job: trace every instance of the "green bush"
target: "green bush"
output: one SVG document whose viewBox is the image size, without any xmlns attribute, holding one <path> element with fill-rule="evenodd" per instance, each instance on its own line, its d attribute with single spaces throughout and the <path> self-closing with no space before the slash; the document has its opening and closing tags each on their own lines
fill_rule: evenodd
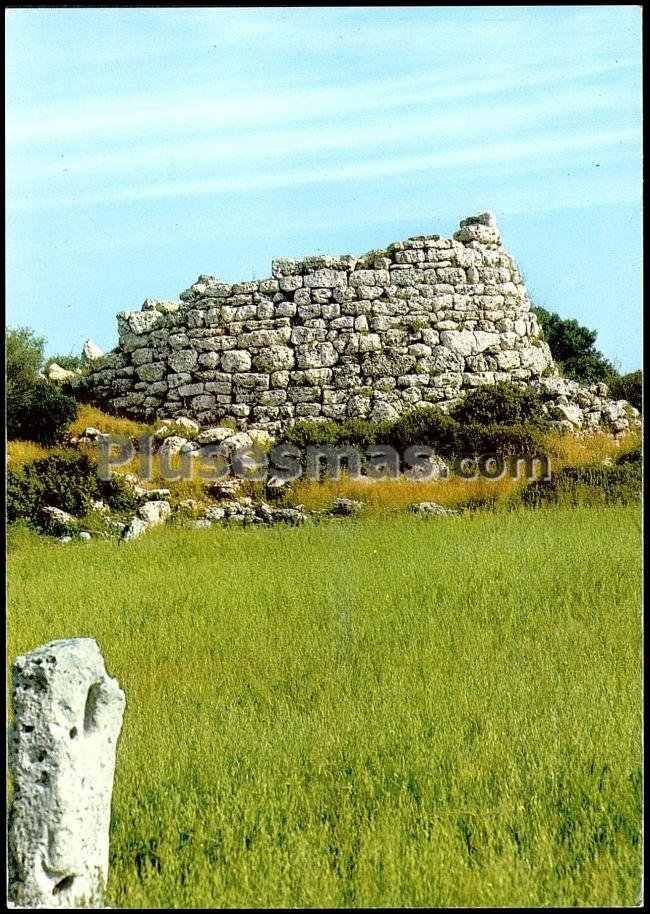
<svg viewBox="0 0 650 914">
<path fill-rule="evenodd" d="M 495 385 L 479 387 L 470 392 L 451 412 L 452 417 L 461 423 L 504 424 L 518 424 L 528 422 L 543 424 L 542 402 L 538 393 L 531 387 L 521 388 L 509 382 L 501 382 Z"/>
<path fill-rule="evenodd" d="M 455 439 L 456 456 L 526 456 L 542 455 L 546 450 L 542 432 L 536 424 L 528 423 L 507 424 L 503 423 L 495 423 L 483 424 L 476 422 L 459 426 Z"/>
<path fill-rule="evenodd" d="M 557 313 L 548 311 L 540 306 L 532 309 L 537 317 L 545 340 L 548 344 L 554 359 L 566 377 L 585 383 L 594 383 L 600 381 L 608 381 L 618 375 L 615 368 L 595 346 L 597 333 L 581 325 L 574 319 L 562 319 Z"/>
<path fill-rule="evenodd" d="M 402 454 L 411 446 L 418 445 L 429 447 L 442 456 L 513 455 L 524 456 L 542 453 L 544 446 L 539 423 L 518 421 L 488 422 L 471 421 L 462 423 L 436 406 L 413 408 L 394 420 L 377 422 L 357 419 L 341 422 L 299 422 L 286 432 L 284 440 L 299 447 L 316 446 L 331 447 L 350 445 L 365 449 L 375 444 L 390 445 Z M 532 410 L 532 401 L 526 397 L 510 396 L 510 391 L 500 394 L 501 410 L 500 415 L 529 415 Z"/>
<path fill-rule="evenodd" d="M 6 330 L 6 382 L 7 434 L 9 439 L 23 438 L 46 444 L 52 444 L 59 440 L 76 415 L 77 408 L 75 400 L 57 386 L 39 375 L 44 363 L 44 339 L 37 336 L 28 327 Z"/>
<path fill-rule="evenodd" d="M 68 371 L 75 371 L 84 368 L 85 364 L 83 357 L 79 355 L 69 354 L 67 355 L 56 355 L 48 358 L 45 362 L 44 366 L 45 372 L 52 364 L 56 364 Z"/>
<path fill-rule="evenodd" d="M 284 442 L 303 448 L 311 445 L 316 446 L 335 446 L 339 441 L 339 424 L 330 420 L 319 422 L 304 420 L 300 420 L 290 428 L 286 430 L 283 436 Z"/>
<path fill-rule="evenodd" d="M 615 400 L 623 399 L 627 400 L 630 404 L 640 411 L 642 410 L 642 388 L 643 378 L 641 369 L 622 376 L 610 379 L 609 384 L 609 396 Z"/>
<path fill-rule="evenodd" d="M 537 480 L 531 483 L 522 491 L 521 498 L 522 503 L 531 507 L 562 504 L 574 506 L 582 504 L 627 504 L 638 503 L 641 493 L 641 464 L 631 461 L 610 466 L 566 467 L 556 473 L 548 480 Z"/>
<path fill-rule="evenodd" d="M 12 403 L 7 402 L 7 434 L 9 439 L 25 439 L 51 446 L 60 440 L 77 414 L 77 402 L 54 383 L 39 379 L 29 390 L 24 392 L 20 398 L 15 398 Z"/>
<path fill-rule="evenodd" d="M 456 443 L 459 426 L 455 419 L 445 413 L 439 407 L 419 407 L 408 411 L 392 422 L 386 430 L 386 442 L 400 452 L 404 452 L 409 447 L 415 445 L 424 445 L 432 448 L 441 455 L 456 453 Z"/>
<path fill-rule="evenodd" d="M 72 451 L 59 453 L 26 465 L 20 469 L 9 469 L 7 476 L 7 514 L 9 522 L 24 519 L 37 526 L 42 526 L 41 508 L 47 504 L 77 516 L 85 515 L 91 508 L 91 501 L 99 499 L 105 501 L 111 509 L 118 511 L 134 510 L 136 503 L 127 485 L 118 477 L 114 477 L 109 481 L 103 481 L 98 478 L 96 464 L 88 455 Z"/>
<path fill-rule="evenodd" d="M 360 419 L 349 419 L 342 422 L 338 422 L 330 420 L 320 422 L 305 420 L 299 421 L 284 433 L 283 440 L 287 443 L 303 448 L 310 446 L 332 447 L 342 445 L 351 445 L 363 448 L 369 447 L 378 442 L 383 443 L 392 423 Z"/>
</svg>

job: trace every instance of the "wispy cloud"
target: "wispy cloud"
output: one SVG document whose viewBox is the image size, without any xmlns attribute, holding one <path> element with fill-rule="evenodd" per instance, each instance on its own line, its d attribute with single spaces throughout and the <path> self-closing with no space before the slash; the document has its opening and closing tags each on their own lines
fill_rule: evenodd
<svg viewBox="0 0 650 914">
<path fill-rule="evenodd" d="M 205 97 L 190 101 L 186 95 L 155 97 L 141 94 L 115 98 L 88 98 L 58 112 L 41 112 L 25 120 L 15 112 L 8 114 L 6 133 L 8 144 L 63 140 L 74 137 L 86 139 L 94 135 L 137 135 L 143 131 L 161 130 L 164 135 L 183 133 L 192 129 L 208 130 L 249 127 L 280 120 L 287 124 L 353 115 L 362 112 L 402 110 L 409 106 L 470 99 L 538 86 L 554 85 L 632 67 L 633 61 L 619 61 L 602 64 L 574 66 L 524 73 L 515 69 L 506 75 L 456 78 L 452 74 L 356 83 L 350 86 L 317 86 L 279 92 L 262 92 L 229 97 Z"/>
<path fill-rule="evenodd" d="M 271 158 L 329 151 L 348 151 L 370 147 L 388 148 L 425 140 L 439 148 L 447 142 L 456 143 L 463 138 L 491 135 L 496 125 L 501 136 L 512 130 L 530 130 L 531 126 L 540 133 L 578 115 L 585 116 L 592 112 L 623 110 L 631 104 L 628 94 L 621 89 L 598 95 L 591 89 L 565 89 L 551 95 L 547 93 L 526 103 L 508 101 L 477 109 L 471 103 L 443 111 L 427 105 L 415 115 L 397 116 L 391 121 L 375 118 L 334 126 L 326 123 L 312 127 L 239 131 L 223 138 L 212 138 L 198 141 L 184 140 L 171 144 L 167 141 L 113 149 L 81 155 L 42 159 L 37 156 L 21 156 L 15 163 L 17 173 L 32 181 L 63 174 L 70 175 L 104 171 L 112 172 L 144 170 L 150 174 L 158 168 L 212 164 L 221 167 L 232 160 L 267 161 Z"/>
<path fill-rule="evenodd" d="M 590 132 L 573 136 L 561 135 L 543 139 L 537 138 L 449 149 L 442 153 L 415 155 L 340 163 L 334 166 L 308 169 L 295 169 L 274 173 L 252 172 L 221 178 L 208 177 L 189 181 L 165 181 L 146 186 L 140 184 L 114 188 L 98 193 L 50 197 L 26 196 L 18 203 L 19 208 L 81 206 L 227 193 L 274 189 L 327 182 L 376 179 L 412 172 L 440 170 L 445 171 L 492 166 L 506 166 L 512 162 L 523 159 L 534 161 L 586 150 L 600 150 L 608 147 L 639 144 L 639 129 L 629 128 L 624 130 L 607 131 L 599 133 Z"/>
</svg>

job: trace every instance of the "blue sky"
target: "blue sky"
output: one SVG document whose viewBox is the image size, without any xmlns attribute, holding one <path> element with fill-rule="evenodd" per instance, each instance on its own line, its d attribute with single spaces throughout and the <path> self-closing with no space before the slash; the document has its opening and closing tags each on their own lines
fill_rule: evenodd
<svg viewBox="0 0 650 914">
<path fill-rule="evenodd" d="M 106 348 L 116 345 L 116 312 L 140 307 L 146 297 L 174 298 L 204 272 L 232 281 L 269 276 L 271 258 L 316 253 L 360 253 L 413 234 L 454 231 L 460 218 L 488 209 L 495 211 L 508 250 L 517 258 L 534 302 L 598 329 L 598 345 L 624 371 L 641 365 L 641 13 L 635 6 L 554 7 L 14 10 L 7 11 L 7 318 L 9 325 L 29 325 L 47 338 L 49 353 L 78 352 L 87 336 Z"/>
</svg>

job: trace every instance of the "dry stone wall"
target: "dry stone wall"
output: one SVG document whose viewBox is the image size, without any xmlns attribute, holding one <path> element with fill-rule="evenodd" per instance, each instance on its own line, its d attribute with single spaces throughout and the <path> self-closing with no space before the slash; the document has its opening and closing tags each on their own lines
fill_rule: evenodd
<svg viewBox="0 0 650 914">
<path fill-rule="evenodd" d="M 232 284 L 204 275 L 175 301 L 146 300 L 141 310 L 118 314 L 119 346 L 95 363 L 88 379 L 94 398 L 113 409 L 144 418 L 190 416 L 205 425 L 230 419 L 240 428 L 255 427 L 277 430 L 299 418 L 391 418 L 410 407 L 434 403 L 446 409 L 473 387 L 505 380 L 529 383 L 556 373 L 547 343 L 543 343 L 518 266 L 505 249 L 493 215 L 486 213 L 463 220 L 451 240 L 435 234 L 413 237 L 361 256 L 321 256 L 273 261 L 270 279 Z"/>
</svg>

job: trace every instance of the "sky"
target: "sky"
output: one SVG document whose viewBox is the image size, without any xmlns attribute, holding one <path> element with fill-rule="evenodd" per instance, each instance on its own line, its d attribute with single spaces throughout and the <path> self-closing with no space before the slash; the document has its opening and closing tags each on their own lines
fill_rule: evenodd
<svg viewBox="0 0 650 914">
<path fill-rule="evenodd" d="M 271 259 L 321 253 L 361 253 L 419 233 L 451 235 L 463 217 L 488 210 L 495 212 L 507 250 L 517 259 L 533 302 L 598 330 L 598 347 L 624 372 L 641 366 L 641 12 L 637 6 L 494 7 L 15 9 L 6 11 L 6 280 L 8 325 L 30 327 L 46 338 L 48 354 L 78 353 L 88 336 L 107 350 L 117 344 L 116 312 L 140 308 L 145 298 L 175 298 L 204 272 L 232 282 L 270 276 Z"/>
</svg>

